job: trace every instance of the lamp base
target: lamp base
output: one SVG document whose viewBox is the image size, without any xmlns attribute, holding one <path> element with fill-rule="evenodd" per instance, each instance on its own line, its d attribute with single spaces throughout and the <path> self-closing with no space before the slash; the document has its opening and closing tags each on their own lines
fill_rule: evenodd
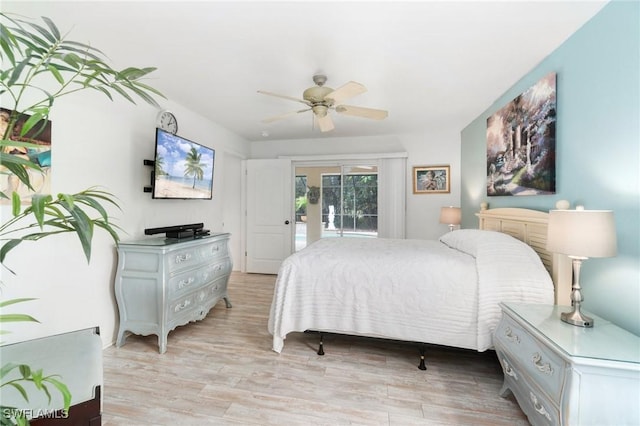
<svg viewBox="0 0 640 426">
<path fill-rule="evenodd" d="M 593 327 L 594 323 L 593 319 L 581 313 L 580 310 L 575 309 L 570 312 L 565 312 L 561 313 L 561 320 L 572 325 L 586 328 Z"/>
</svg>

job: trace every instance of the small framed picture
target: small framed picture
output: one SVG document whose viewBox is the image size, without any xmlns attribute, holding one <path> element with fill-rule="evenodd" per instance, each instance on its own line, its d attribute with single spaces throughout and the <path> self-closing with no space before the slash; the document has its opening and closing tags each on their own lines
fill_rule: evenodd
<svg viewBox="0 0 640 426">
<path fill-rule="evenodd" d="M 413 166 L 413 194 L 425 194 L 450 193 L 450 165 L 441 165 L 439 166 Z"/>
</svg>

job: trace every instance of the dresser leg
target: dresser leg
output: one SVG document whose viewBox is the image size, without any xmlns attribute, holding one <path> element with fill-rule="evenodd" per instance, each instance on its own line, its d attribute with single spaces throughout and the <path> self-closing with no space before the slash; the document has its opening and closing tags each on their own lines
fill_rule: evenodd
<svg viewBox="0 0 640 426">
<path fill-rule="evenodd" d="M 158 335 L 159 352 L 160 354 L 164 354 L 166 352 L 167 346 L 167 335 L 161 336 L 163 335 Z"/>
<path fill-rule="evenodd" d="M 121 329 L 118 333 L 117 339 L 116 342 L 116 347 L 121 347 L 125 342 L 128 335 L 124 329 Z"/>
<path fill-rule="evenodd" d="M 227 309 L 228 308 L 232 308 L 232 305 L 229 298 L 228 297 L 224 297 L 223 299 L 225 303 Z"/>
<path fill-rule="evenodd" d="M 499 392 L 499 396 L 506 398 L 514 394 L 505 382 Z"/>
</svg>

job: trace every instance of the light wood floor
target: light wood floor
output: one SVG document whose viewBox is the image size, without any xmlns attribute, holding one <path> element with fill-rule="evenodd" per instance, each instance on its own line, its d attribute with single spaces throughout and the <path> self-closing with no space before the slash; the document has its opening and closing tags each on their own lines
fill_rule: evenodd
<svg viewBox="0 0 640 426">
<path fill-rule="evenodd" d="M 204 320 L 178 328 L 169 334 L 167 353 L 159 355 L 156 336 L 130 336 L 122 348 L 110 347 L 104 350 L 103 425 L 354 425 L 528 425 L 527 420 L 513 399 L 505 399 L 498 396 L 502 381 L 502 372 L 493 350 L 483 353 L 439 347 L 427 347 L 427 371 L 418 370 L 419 357 L 417 346 L 407 343 L 343 336 L 326 336 L 324 357 L 316 355 L 317 335 L 310 333 L 296 333 L 288 337 L 281 355 L 272 351 L 267 325 L 275 276 L 234 273 L 230 279 L 229 292 L 233 308 L 227 309 L 221 300 Z"/>
</svg>

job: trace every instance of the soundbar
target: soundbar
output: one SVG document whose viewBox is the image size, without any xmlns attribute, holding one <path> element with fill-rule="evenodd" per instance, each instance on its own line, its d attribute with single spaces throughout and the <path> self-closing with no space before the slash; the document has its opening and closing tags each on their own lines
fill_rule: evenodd
<svg viewBox="0 0 640 426">
<path fill-rule="evenodd" d="M 197 223 L 195 224 L 188 224 L 154 228 L 148 228 L 144 230 L 145 235 L 152 235 L 156 234 L 165 233 L 168 238 L 182 238 L 191 237 L 195 235 L 200 235 L 199 231 L 204 227 L 204 223 Z"/>
</svg>

